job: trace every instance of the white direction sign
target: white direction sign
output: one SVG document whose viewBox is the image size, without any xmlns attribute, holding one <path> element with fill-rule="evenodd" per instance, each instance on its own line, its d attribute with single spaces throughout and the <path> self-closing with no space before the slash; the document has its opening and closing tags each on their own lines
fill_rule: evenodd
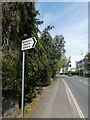
<svg viewBox="0 0 90 120">
<path fill-rule="evenodd" d="M 31 37 L 33 38 L 29 38 L 27 39 L 22 41 L 22 50 L 25 50 L 30 49 L 35 47 L 37 41 L 35 37 Z"/>
</svg>

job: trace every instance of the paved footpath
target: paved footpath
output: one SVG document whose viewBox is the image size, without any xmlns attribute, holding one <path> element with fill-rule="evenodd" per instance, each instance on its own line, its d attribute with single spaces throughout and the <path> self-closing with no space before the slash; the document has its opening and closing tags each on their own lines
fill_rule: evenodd
<svg viewBox="0 0 90 120">
<path fill-rule="evenodd" d="M 49 88 L 45 89 L 41 96 L 41 100 L 40 101 L 36 107 L 31 113 L 27 115 L 27 118 L 80 118 L 78 113 L 76 109 L 73 104 L 73 101 L 69 100 L 66 90 L 65 84 L 64 83 L 61 78 L 57 78 L 57 79 Z"/>
</svg>

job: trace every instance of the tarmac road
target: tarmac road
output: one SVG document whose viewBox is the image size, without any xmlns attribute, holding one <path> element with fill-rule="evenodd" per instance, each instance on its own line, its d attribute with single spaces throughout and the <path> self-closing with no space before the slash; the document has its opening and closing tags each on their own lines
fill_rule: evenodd
<svg viewBox="0 0 90 120">
<path fill-rule="evenodd" d="M 74 102 L 75 102 L 72 97 L 73 96 L 67 88 L 64 82 L 61 78 L 61 76 L 57 76 L 57 79 L 49 88 L 45 89 L 46 90 L 42 93 L 40 102 L 39 102 L 37 106 L 31 113 L 27 115 L 27 118 L 80 118 L 82 117 L 77 110 L 77 109 Z M 66 80 L 64 81 L 71 81 L 71 77 L 70 79 L 66 77 L 64 77 L 62 78 Z M 76 88 L 77 90 L 77 87 Z"/>
<path fill-rule="evenodd" d="M 88 78 L 86 78 L 75 76 L 71 77 L 65 76 L 63 76 L 64 81 L 65 81 L 72 92 L 72 93 L 74 96 L 83 114 L 85 118 L 88 118 Z"/>
</svg>

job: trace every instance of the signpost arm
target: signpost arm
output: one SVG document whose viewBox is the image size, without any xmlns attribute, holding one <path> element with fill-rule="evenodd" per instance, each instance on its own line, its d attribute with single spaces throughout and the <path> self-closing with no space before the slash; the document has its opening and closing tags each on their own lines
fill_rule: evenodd
<svg viewBox="0 0 90 120">
<path fill-rule="evenodd" d="M 23 55 L 22 68 L 22 115 L 21 113 L 23 119 L 24 115 L 24 70 L 25 58 L 25 51 L 23 51 Z"/>
</svg>

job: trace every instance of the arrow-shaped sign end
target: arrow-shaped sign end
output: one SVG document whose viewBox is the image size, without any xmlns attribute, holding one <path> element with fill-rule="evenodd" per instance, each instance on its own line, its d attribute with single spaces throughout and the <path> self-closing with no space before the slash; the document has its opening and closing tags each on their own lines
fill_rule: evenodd
<svg viewBox="0 0 90 120">
<path fill-rule="evenodd" d="M 34 40 L 34 43 L 32 47 L 34 48 L 37 42 L 36 38 L 34 37 L 31 38 Z"/>
</svg>

